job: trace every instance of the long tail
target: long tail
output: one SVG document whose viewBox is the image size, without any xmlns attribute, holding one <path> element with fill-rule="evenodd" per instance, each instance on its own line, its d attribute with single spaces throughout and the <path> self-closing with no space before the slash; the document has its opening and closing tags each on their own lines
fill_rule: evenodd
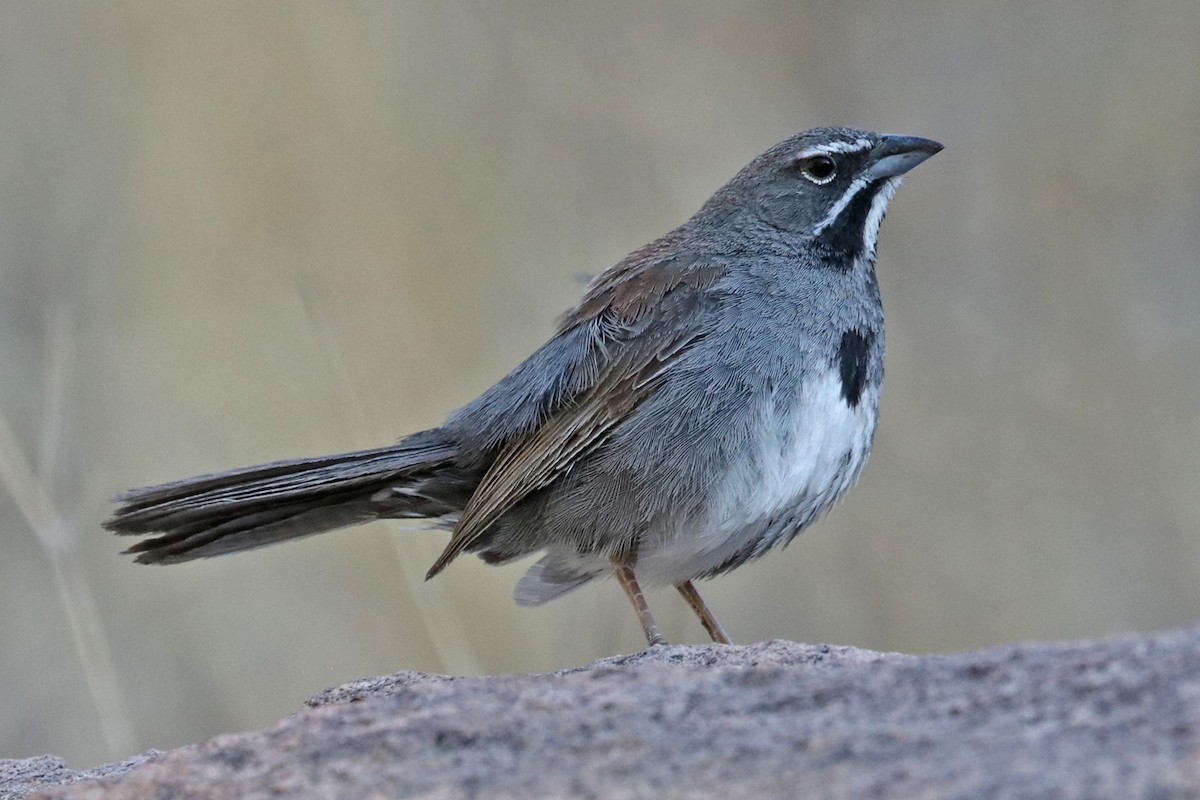
<svg viewBox="0 0 1200 800">
<path fill-rule="evenodd" d="M 139 563 L 169 564 L 246 550 L 385 517 L 433 518 L 458 513 L 473 489 L 479 475 L 455 465 L 455 446 L 437 429 L 413 435 L 393 446 L 316 458 L 280 461 L 130 490 L 116 499 L 121 505 L 104 527 L 121 535 L 160 534 L 131 546 L 125 553 L 136 553 Z"/>
</svg>

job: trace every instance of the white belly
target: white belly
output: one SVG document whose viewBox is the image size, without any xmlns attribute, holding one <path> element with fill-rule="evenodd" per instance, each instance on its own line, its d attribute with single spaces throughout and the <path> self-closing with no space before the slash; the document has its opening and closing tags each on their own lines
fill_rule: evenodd
<svg viewBox="0 0 1200 800">
<path fill-rule="evenodd" d="M 831 507 L 855 482 L 867 458 L 877 419 L 878 389 L 867 389 L 853 408 L 841 397 L 842 387 L 839 375 L 831 369 L 824 378 L 813 380 L 801 402 L 786 410 L 768 404 L 761 413 L 759 441 L 735 462 L 725 482 L 717 488 L 709 508 L 709 522 L 696 529 L 678 531 L 654 543 L 644 542 L 638 554 L 637 574 L 646 583 L 674 583 L 710 572 L 751 547 L 753 558 L 785 542 Z"/>
</svg>

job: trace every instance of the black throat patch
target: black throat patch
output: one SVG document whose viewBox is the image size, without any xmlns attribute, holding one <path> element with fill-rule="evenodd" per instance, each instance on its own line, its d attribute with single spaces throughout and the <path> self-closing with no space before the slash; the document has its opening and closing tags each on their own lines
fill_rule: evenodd
<svg viewBox="0 0 1200 800">
<path fill-rule="evenodd" d="M 864 232 L 874 198 L 882 189 L 887 179 L 880 179 L 862 186 L 837 217 L 816 237 L 816 242 L 823 247 L 827 254 L 827 261 L 843 272 L 853 269 L 856 260 L 865 254 Z"/>
<path fill-rule="evenodd" d="M 851 329 L 843 332 L 838 352 L 840 378 L 842 387 L 841 395 L 850 408 L 855 408 L 860 401 L 868 376 L 868 363 L 869 353 L 876 334 L 872 329 L 865 332 L 856 329 Z"/>
</svg>

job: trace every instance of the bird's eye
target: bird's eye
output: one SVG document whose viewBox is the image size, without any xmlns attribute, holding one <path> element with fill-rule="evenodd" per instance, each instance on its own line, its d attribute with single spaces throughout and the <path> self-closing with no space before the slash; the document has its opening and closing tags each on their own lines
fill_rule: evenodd
<svg viewBox="0 0 1200 800">
<path fill-rule="evenodd" d="M 836 175 L 836 162 L 827 155 L 815 155 L 797 160 L 796 166 L 802 176 L 814 184 L 821 185 L 829 183 Z"/>
</svg>

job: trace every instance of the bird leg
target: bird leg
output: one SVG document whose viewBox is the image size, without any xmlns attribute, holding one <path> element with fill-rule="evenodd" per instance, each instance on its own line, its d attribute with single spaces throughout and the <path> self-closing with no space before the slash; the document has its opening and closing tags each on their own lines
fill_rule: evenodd
<svg viewBox="0 0 1200 800">
<path fill-rule="evenodd" d="M 689 604 L 699 618 L 703 626 L 714 642 L 722 644 L 732 644 L 731 640 L 719 622 L 708 608 L 690 580 L 676 584 L 676 588 Z"/>
<path fill-rule="evenodd" d="M 617 578 L 633 606 L 643 629 L 647 642 L 651 646 L 666 644 L 666 640 L 659 632 L 637 580 L 632 566 L 626 558 L 617 557 L 612 559 L 613 568 Z"/>
</svg>

